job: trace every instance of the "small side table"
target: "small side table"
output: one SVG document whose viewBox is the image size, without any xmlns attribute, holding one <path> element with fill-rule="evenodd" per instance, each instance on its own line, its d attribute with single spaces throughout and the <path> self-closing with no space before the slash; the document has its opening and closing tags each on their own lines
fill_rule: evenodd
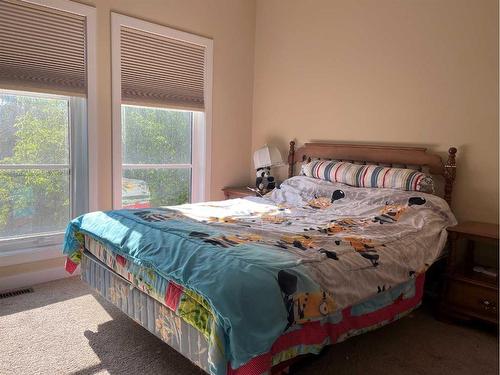
<svg viewBox="0 0 500 375">
<path fill-rule="evenodd" d="M 475 222 L 465 222 L 456 226 L 448 228 L 450 245 L 450 252 L 447 265 L 445 283 L 440 304 L 440 312 L 446 316 L 465 320 L 478 319 L 498 325 L 498 268 L 487 268 L 482 265 L 476 264 L 474 255 L 477 243 L 489 244 L 498 255 L 499 243 L 499 226 L 494 224 Z M 465 250 L 460 254 L 460 244 L 465 244 Z"/>
<path fill-rule="evenodd" d="M 248 196 L 255 196 L 256 194 L 252 191 L 250 190 L 246 187 L 226 187 L 222 189 L 223 193 L 224 191 L 225 199 L 231 199 L 240 198 Z"/>
</svg>

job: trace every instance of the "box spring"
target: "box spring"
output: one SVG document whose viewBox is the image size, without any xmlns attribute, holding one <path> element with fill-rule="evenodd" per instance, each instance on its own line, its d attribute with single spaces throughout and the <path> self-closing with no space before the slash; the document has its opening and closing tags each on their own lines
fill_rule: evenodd
<svg viewBox="0 0 500 375">
<path fill-rule="evenodd" d="M 99 293 L 103 297 L 125 313 L 131 318 L 191 361 L 196 365 L 209 373 L 208 350 L 208 345 L 204 336 L 192 326 L 188 324 L 168 308 L 135 287 L 128 281 L 111 270 L 93 255 L 86 250 L 82 255 L 81 268 L 81 278 Z"/>
</svg>

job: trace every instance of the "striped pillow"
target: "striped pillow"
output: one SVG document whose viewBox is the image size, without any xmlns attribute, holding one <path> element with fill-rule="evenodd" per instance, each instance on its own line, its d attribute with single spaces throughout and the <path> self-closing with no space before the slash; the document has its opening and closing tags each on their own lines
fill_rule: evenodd
<svg viewBox="0 0 500 375">
<path fill-rule="evenodd" d="M 301 172 L 306 176 L 333 182 L 338 182 L 357 187 L 391 188 L 395 189 L 411 191 L 418 191 L 430 193 L 434 192 L 432 177 L 418 171 L 410 169 L 396 168 L 386 167 L 374 165 L 359 165 L 346 162 L 320 160 L 316 160 L 304 165 Z"/>
<path fill-rule="evenodd" d="M 301 163 L 300 175 L 307 175 L 306 171 L 313 162 L 323 161 L 328 162 L 340 162 L 337 160 L 315 158 L 317 159 L 309 159 L 309 161 L 305 160 Z"/>
</svg>

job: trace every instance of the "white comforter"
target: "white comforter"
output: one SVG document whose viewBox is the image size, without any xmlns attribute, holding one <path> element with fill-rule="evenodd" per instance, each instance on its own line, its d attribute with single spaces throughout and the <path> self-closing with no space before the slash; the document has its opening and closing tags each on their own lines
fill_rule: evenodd
<svg viewBox="0 0 500 375">
<path fill-rule="evenodd" d="M 430 194 L 378 188 L 358 188 L 297 175 L 285 181 L 280 187 L 263 198 L 249 197 L 242 199 L 168 207 L 196 220 L 209 222 L 214 226 L 220 226 L 227 234 L 226 239 L 235 243 L 252 242 L 266 244 L 297 255 L 298 262 L 306 267 L 311 277 L 325 290 L 332 294 L 338 308 L 344 307 L 403 282 L 423 272 L 441 255 L 447 236 L 446 227 L 456 224 L 456 220 L 447 203 L 441 198 Z"/>
</svg>

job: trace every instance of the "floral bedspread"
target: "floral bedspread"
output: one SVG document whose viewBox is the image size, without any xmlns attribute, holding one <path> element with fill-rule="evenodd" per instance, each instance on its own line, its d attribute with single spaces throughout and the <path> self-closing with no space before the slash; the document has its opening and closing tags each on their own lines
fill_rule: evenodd
<svg viewBox="0 0 500 375">
<path fill-rule="evenodd" d="M 145 288 L 162 289 L 162 298 L 180 298 L 186 294 L 189 311 L 203 307 L 208 313 L 199 314 L 191 320 L 209 339 L 209 344 L 221 352 L 233 368 L 238 368 L 258 356 L 268 352 L 277 338 L 311 323 L 336 323 L 339 311 L 418 277 L 434 262 L 441 252 L 446 240 L 446 227 L 455 224 L 455 219 L 444 200 L 430 194 L 382 189 L 355 188 L 300 176 L 288 180 L 265 198 L 254 198 L 184 205 L 159 209 L 123 210 L 90 213 L 77 218 L 69 224 L 66 235 L 64 253 L 68 255 L 69 270 L 77 266 L 81 252 L 83 235 L 92 237 L 113 251 L 116 260 L 124 264 L 152 270 L 166 280 L 165 284 L 155 284 L 154 277 L 142 284 Z"/>
</svg>

